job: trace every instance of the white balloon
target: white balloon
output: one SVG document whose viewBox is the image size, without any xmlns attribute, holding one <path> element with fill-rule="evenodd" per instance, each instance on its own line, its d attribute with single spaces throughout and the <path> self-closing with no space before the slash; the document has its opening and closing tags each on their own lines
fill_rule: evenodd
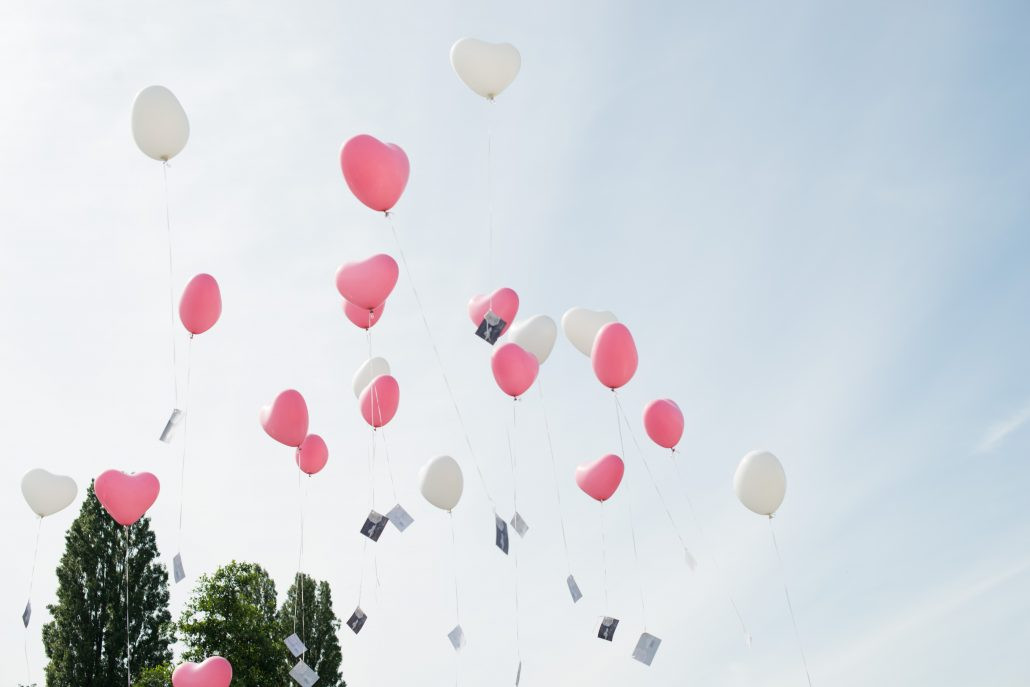
<svg viewBox="0 0 1030 687">
<path fill-rule="evenodd" d="M 374 357 L 369 359 L 359 367 L 354 376 L 352 382 L 352 389 L 355 397 L 359 399 L 362 392 L 375 377 L 391 374 L 389 363 L 385 358 L 379 357 Z"/>
<path fill-rule="evenodd" d="M 618 321 L 616 316 L 611 311 L 595 311 L 580 307 L 573 307 L 562 316 L 562 327 L 566 337 L 579 351 L 590 358 L 594 341 L 599 330 L 606 324 Z"/>
<path fill-rule="evenodd" d="M 43 469 L 33 469 L 24 475 L 21 484 L 22 493 L 29 507 L 40 517 L 45 517 L 56 513 L 67 507 L 75 500 L 77 493 L 77 485 L 71 477 L 53 474 Z"/>
<path fill-rule="evenodd" d="M 509 43 L 495 44 L 471 38 L 463 38 L 454 43 L 449 54 L 452 66 L 460 79 L 476 93 L 491 100 L 502 92 L 516 78 L 521 66 L 521 57 L 517 49 Z"/>
<path fill-rule="evenodd" d="M 184 148 L 189 138 L 189 123 L 184 109 L 174 94 L 164 86 L 154 85 L 146 88 L 139 92 L 134 101 L 132 111 L 132 129 L 135 142 L 142 152 L 153 159 L 164 161 L 170 160 Z"/>
<path fill-rule="evenodd" d="M 786 478 L 782 465 L 775 455 L 767 451 L 752 451 L 743 457 L 734 476 L 734 489 L 738 498 L 745 507 L 761 515 L 771 516 L 780 506 L 785 496 Z"/>
<path fill-rule="evenodd" d="M 520 320 L 511 325 L 507 334 L 507 340 L 518 345 L 535 356 L 540 364 L 543 364 L 552 352 L 557 336 L 557 326 L 553 319 L 545 315 L 537 315 L 525 320 Z"/>
<path fill-rule="evenodd" d="M 422 494 L 429 503 L 443 510 L 450 511 L 457 505 L 461 497 L 463 489 L 463 477 L 461 469 L 457 462 L 450 456 L 442 455 L 432 459 L 423 466 L 419 473 L 419 485 Z"/>
</svg>

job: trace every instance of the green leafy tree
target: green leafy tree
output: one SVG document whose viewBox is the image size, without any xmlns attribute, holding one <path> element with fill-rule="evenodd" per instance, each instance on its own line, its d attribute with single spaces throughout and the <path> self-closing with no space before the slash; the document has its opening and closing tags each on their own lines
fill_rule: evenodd
<svg viewBox="0 0 1030 687">
<path fill-rule="evenodd" d="M 299 574 L 295 579 L 279 612 L 280 637 L 286 637 L 296 632 L 308 648 L 302 659 L 319 675 L 318 687 L 345 687 L 340 670 L 342 655 L 337 635 L 342 623 L 334 612 L 329 584 L 325 581 L 318 582 L 304 574 Z M 287 653 L 288 660 L 292 660 L 292 654 Z"/>
<path fill-rule="evenodd" d="M 57 569 L 57 603 L 48 606 L 52 619 L 42 630 L 44 648 L 49 661 L 46 670 L 46 687 L 110 687 L 126 683 L 126 529 L 115 522 L 97 501 L 91 483 L 78 516 L 66 534 L 66 547 Z M 134 678 L 147 668 L 170 662 L 173 627 L 168 609 L 168 577 L 166 568 L 158 560 L 159 554 L 148 518 L 144 517 L 128 528 L 129 627 L 128 636 L 131 640 L 131 674 Z"/>
<path fill-rule="evenodd" d="M 250 687 L 281 687 L 289 682 L 289 663 L 286 659 L 276 612 L 277 596 L 275 584 L 266 571 L 258 564 L 232 561 L 229 565 L 218 568 L 212 576 L 202 575 L 182 613 L 178 626 L 181 639 L 188 648 L 183 655 L 186 660 L 199 661 L 216 654 L 225 657 L 233 666 L 233 682 Z"/>
<path fill-rule="evenodd" d="M 133 687 L 171 687 L 172 683 L 171 680 L 173 669 L 170 664 L 162 664 L 162 665 L 146 669 L 140 673 L 139 677 L 133 682 Z"/>
</svg>

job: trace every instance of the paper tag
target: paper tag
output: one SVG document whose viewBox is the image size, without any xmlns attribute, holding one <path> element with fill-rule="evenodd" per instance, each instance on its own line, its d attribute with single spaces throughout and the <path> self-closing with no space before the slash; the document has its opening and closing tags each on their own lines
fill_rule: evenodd
<svg viewBox="0 0 1030 687">
<path fill-rule="evenodd" d="M 302 659 L 291 670 L 289 674 L 301 687 L 312 687 L 318 681 L 319 677 Z"/>
<path fill-rule="evenodd" d="M 642 633 L 632 654 L 632 658 L 648 666 L 650 666 L 661 643 L 661 639 L 648 633 Z"/>
<path fill-rule="evenodd" d="M 456 651 L 460 650 L 465 644 L 465 637 L 460 624 L 455 626 L 447 635 L 453 647 Z"/>
<path fill-rule="evenodd" d="M 692 572 L 696 571 L 697 565 L 697 560 L 688 549 L 684 548 L 685 557 L 686 563 L 690 571 Z"/>
<path fill-rule="evenodd" d="M 172 412 L 159 438 L 163 443 L 171 443 L 176 428 L 180 423 L 182 416 L 182 411 L 176 408 Z"/>
<path fill-rule="evenodd" d="M 574 577 L 570 574 L 567 579 L 567 583 L 571 597 L 574 603 L 578 602 L 583 596 Z"/>
<path fill-rule="evenodd" d="M 520 537 L 524 537 L 528 531 L 529 527 L 520 514 L 516 511 L 510 523 Z"/>
<path fill-rule="evenodd" d="M 178 583 L 185 579 L 185 574 L 181 556 L 181 553 L 177 553 L 173 559 L 173 572 L 174 582 Z"/>
<path fill-rule="evenodd" d="M 495 514 L 495 526 L 496 530 L 495 539 L 495 545 L 507 555 L 509 550 L 509 541 L 507 525 L 505 521 Z"/>
<path fill-rule="evenodd" d="M 355 610 L 345 624 L 356 634 L 360 632 L 364 625 L 367 619 L 367 616 L 359 606 Z"/>
<path fill-rule="evenodd" d="M 400 504 L 396 504 L 386 515 L 390 523 L 394 525 L 398 531 L 402 532 L 413 523 L 413 518 Z"/>
<path fill-rule="evenodd" d="M 600 626 L 597 637 L 611 642 L 612 641 L 617 627 L 619 623 L 618 619 L 610 617 L 604 617 Z"/>
<path fill-rule="evenodd" d="M 294 657 L 299 657 L 307 651 L 307 647 L 295 632 L 283 640 L 285 644 Z"/>
<path fill-rule="evenodd" d="M 518 664 L 517 671 L 515 679 L 515 686 L 518 687 L 521 678 L 522 666 L 522 661 L 520 660 Z"/>
<path fill-rule="evenodd" d="M 479 325 L 476 331 L 476 335 L 489 343 L 489 344 L 494 345 L 501 334 L 507 323 L 492 311 L 488 311 Z"/>
<path fill-rule="evenodd" d="M 23 625 L 27 628 L 29 624 L 31 616 L 31 599 L 26 604 L 25 608 L 22 615 Z"/>
<path fill-rule="evenodd" d="M 361 533 L 376 543 L 385 529 L 388 522 L 388 518 L 372 510 L 361 529 Z"/>
</svg>

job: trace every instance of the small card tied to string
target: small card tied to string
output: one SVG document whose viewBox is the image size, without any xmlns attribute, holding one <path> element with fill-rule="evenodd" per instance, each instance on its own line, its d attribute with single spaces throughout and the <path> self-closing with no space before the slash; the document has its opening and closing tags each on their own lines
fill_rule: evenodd
<svg viewBox="0 0 1030 687">
<path fill-rule="evenodd" d="M 360 632 L 364 625 L 367 619 L 367 616 L 363 610 L 358 606 L 346 622 L 346 624 L 356 635 Z"/>
<path fill-rule="evenodd" d="M 491 310 L 488 310 L 476 331 L 476 335 L 492 345 L 496 343 L 507 323 Z"/>
<path fill-rule="evenodd" d="M 31 616 L 31 601 L 29 600 L 26 604 L 25 608 L 22 614 L 23 625 L 27 628 L 29 624 Z"/>
<path fill-rule="evenodd" d="M 389 520 L 387 517 L 372 510 L 361 529 L 361 533 L 373 541 L 377 543 Z"/>
<path fill-rule="evenodd" d="M 520 660 L 518 664 L 515 680 L 515 686 L 518 687 L 520 683 L 522 668 L 522 661 Z"/>
<path fill-rule="evenodd" d="M 178 583 L 186 578 L 182 561 L 181 553 L 177 553 L 173 559 L 173 572 L 174 582 Z"/>
<path fill-rule="evenodd" d="M 632 654 L 632 658 L 650 667 L 662 640 L 646 632 L 642 633 Z"/>
<path fill-rule="evenodd" d="M 520 537 L 524 537 L 528 531 L 529 527 L 520 514 L 516 512 L 511 521 L 511 526 L 513 527 Z"/>
<path fill-rule="evenodd" d="M 570 594 L 574 603 L 578 602 L 583 596 L 579 587 L 574 577 L 570 574 L 566 579 Z"/>
<path fill-rule="evenodd" d="M 301 687 L 312 687 L 318 681 L 319 677 L 317 673 L 313 670 L 301 659 L 291 670 L 289 674 Z"/>
<path fill-rule="evenodd" d="M 447 635 L 454 649 L 458 652 L 465 644 L 465 637 L 460 624 L 454 627 Z"/>
<path fill-rule="evenodd" d="M 296 633 L 295 633 L 284 639 L 285 644 L 294 657 L 299 657 L 307 651 L 307 647 L 302 641 Z"/>
<path fill-rule="evenodd" d="M 603 619 L 598 632 L 598 638 L 611 642 L 613 640 L 616 629 L 619 623 L 619 620 L 615 618 L 606 616 Z"/>
<path fill-rule="evenodd" d="M 181 423 L 183 415 L 182 411 L 176 407 L 172 412 L 160 436 L 160 441 L 167 443 L 171 443 L 176 429 Z"/>
<path fill-rule="evenodd" d="M 413 523 L 413 518 L 400 504 L 396 504 L 386 515 L 390 523 L 394 525 L 398 531 L 402 532 Z"/>
<path fill-rule="evenodd" d="M 501 518 L 495 514 L 495 525 L 496 529 L 495 544 L 506 556 L 509 550 L 509 541 L 507 523 Z"/>
</svg>

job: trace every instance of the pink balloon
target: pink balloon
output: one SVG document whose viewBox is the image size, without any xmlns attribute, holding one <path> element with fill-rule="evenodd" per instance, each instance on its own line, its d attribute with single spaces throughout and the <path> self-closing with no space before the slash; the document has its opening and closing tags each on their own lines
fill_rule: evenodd
<svg viewBox="0 0 1030 687">
<path fill-rule="evenodd" d="M 180 319 L 187 330 L 196 335 L 207 331 L 216 323 L 221 314 L 222 304 L 219 287 L 215 278 L 207 274 L 198 274 L 192 278 L 186 286 L 181 297 L 179 308 Z"/>
<path fill-rule="evenodd" d="M 399 386 L 395 378 L 390 375 L 379 375 L 373 379 L 360 395 L 359 402 L 361 413 L 366 422 L 375 428 L 382 427 L 392 420 L 398 409 L 400 397 Z"/>
<path fill-rule="evenodd" d="M 683 415 L 677 404 L 670 399 L 660 399 L 650 402 L 645 408 L 643 414 L 644 427 L 649 437 L 659 446 L 672 449 L 680 442 L 684 429 L 684 420 Z"/>
<path fill-rule="evenodd" d="M 480 294 L 471 298 L 468 304 L 468 313 L 470 318 L 476 326 L 480 324 L 488 311 L 491 310 L 505 321 L 505 325 L 501 332 L 502 335 L 510 326 L 516 317 L 519 306 L 519 298 L 516 292 L 509 288 L 500 288 L 492 294 Z"/>
<path fill-rule="evenodd" d="M 638 366 L 638 355 L 633 338 L 628 328 L 623 323 L 613 322 L 605 325 L 599 330 L 594 341 L 591 356 L 594 373 L 603 385 L 614 390 L 624 386 L 633 376 Z"/>
<path fill-rule="evenodd" d="M 539 369 L 539 362 L 536 357 L 515 343 L 506 343 L 495 349 L 492 356 L 491 363 L 493 374 L 498 385 L 503 392 L 515 398 L 520 396 L 531 387 L 537 376 Z"/>
<path fill-rule="evenodd" d="M 340 154 L 340 164 L 346 182 L 353 194 L 365 205 L 376 211 L 387 212 L 396 204 L 405 189 L 409 176 L 409 161 L 403 150 L 395 144 L 385 144 L 372 136 L 362 134 L 352 138 L 344 144 Z"/>
<path fill-rule="evenodd" d="M 624 463 L 618 455 L 609 454 L 591 463 L 578 466 L 576 472 L 576 483 L 590 497 L 602 502 L 608 500 L 618 488 L 624 475 Z"/>
<path fill-rule="evenodd" d="M 299 468 L 305 473 L 309 475 L 315 475 L 322 470 L 326 464 L 328 459 L 328 449 L 324 440 L 319 435 L 311 434 L 306 437 L 298 448 L 296 454 L 296 461 Z"/>
<path fill-rule="evenodd" d="M 288 446 L 299 447 L 307 436 L 309 419 L 306 403 L 302 395 L 298 391 L 290 389 L 280 393 L 270 406 L 264 406 L 259 413 L 259 420 L 263 428 L 270 437 Z"/>
<path fill-rule="evenodd" d="M 116 470 L 107 470 L 95 479 L 94 486 L 95 494 L 100 503 L 116 522 L 124 526 L 131 525 L 139 520 L 155 502 L 160 490 L 160 485 L 156 476 L 147 472 L 129 474 Z"/>
<path fill-rule="evenodd" d="M 172 675 L 172 681 L 173 687 L 228 687 L 232 679 L 232 666 L 228 660 L 220 656 L 211 656 L 201 663 L 184 662 L 177 667 Z"/>
<path fill-rule="evenodd" d="M 345 300 L 366 311 L 376 309 L 384 303 L 396 284 L 399 274 L 397 262 L 390 256 L 385 254 L 379 254 L 363 260 L 345 263 L 339 267 L 336 276 L 336 287 Z"/>
<path fill-rule="evenodd" d="M 361 329 L 368 330 L 378 322 L 385 307 L 385 301 L 375 308 L 372 309 L 362 308 L 344 299 L 343 304 L 343 310 L 347 318 L 353 323 Z"/>
</svg>

